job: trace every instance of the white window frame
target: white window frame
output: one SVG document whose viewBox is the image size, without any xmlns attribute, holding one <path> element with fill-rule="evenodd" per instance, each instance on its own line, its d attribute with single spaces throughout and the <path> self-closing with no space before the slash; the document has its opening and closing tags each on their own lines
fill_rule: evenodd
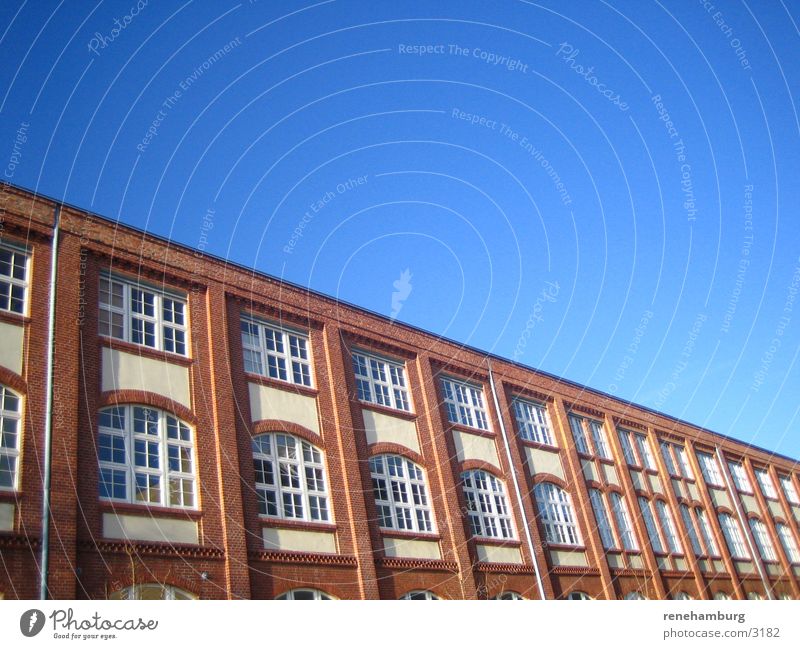
<svg viewBox="0 0 800 649">
<path fill-rule="evenodd" d="M 696 506 L 693 510 L 698 529 L 708 556 L 713 557 L 721 557 L 718 546 L 713 533 L 709 519 L 704 509 Z"/>
<path fill-rule="evenodd" d="M 120 277 L 115 274 L 101 273 L 100 279 L 98 305 L 98 329 L 99 335 L 127 342 L 136 345 L 189 358 L 190 342 L 188 303 L 185 295 L 157 288 L 147 283 Z M 152 301 L 146 307 L 152 307 L 152 313 L 135 311 L 135 304 L 140 301 L 144 304 L 145 296 Z M 136 322 L 142 327 L 142 340 L 136 340 Z M 110 302 L 103 302 L 103 295 L 109 295 Z M 114 332 L 116 327 L 121 327 L 121 336 Z M 152 345 L 147 342 L 148 336 L 152 336 Z"/>
<path fill-rule="evenodd" d="M 659 444 L 660 450 L 664 459 L 670 477 L 678 478 L 693 479 L 694 477 L 689 464 L 685 447 L 676 443 L 660 439 Z"/>
<path fill-rule="evenodd" d="M 263 518 L 273 520 L 303 521 L 315 523 L 332 523 L 332 515 L 328 491 L 328 483 L 324 452 L 303 438 L 283 432 L 268 432 L 253 436 L 251 446 L 255 477 L 255 488 L 259 503 L 259 515 Z M 266 478 L 271 477 L 272 484 L 265 479 L 259 481 L 259 474 Z M 270 513 L 270 504 L 275 510 Z"/>
<path fill-rule="evenodd" d="M 747 494 L 753 494 L 753 488 L 748 477 L 743 462 L 728 461 L 728 464 L 734 484 L 739 492 Z"/>
<path fill-rule="evenodd" d="M 659 440 L 659 447 L 669 476 L 674 477 L 680 477 L 680 473 L 678 471 L 670 448 L 670 444 L 663 440 Z"/>
<path fill-rule="evenodd" d="M 743 532 L 740 527 L 738 521 L 731 515 L 721 511 L 718 516 L 720 524 L 729 552 L 734 559 L 747 560 L 751 559 L 750 553 L 745 543 Z"/>
<path fill-rule="evenodd" d="M 779 475 L 779 481 L 786 497 L 789 503 L 795 505 L 800 505 L 800 499 L 791 476 L 787 475 Z"/>
<path fill-rule="evenodd" d="M 595 518 L 602 545 L 605 550 L 615 550 L 619 548 L 609 514 L 608 507 L 603 492 L 595 488 L 589 488 L 590 500 Z"/>
<path fill-rule="evenodd" d="M 697 451 L 696 456 L 705 482 L 710 486 L 722 488 L 724 487 L 723 479 L 716 459 L 713 455 L 703 452 Z"/>
<path fill-rule="evenodd" d="M 701 543 L 697 528 L 689 506 L 683 503 L 682 502 L 679 506 L 682 519 L 690 540 L 690 545 L 696 557 L 702 557 L 706 554 Z"/>
<path fill-rule="evenodd" d="M 758 551 L 762 559 L 767 562 L 777 562 L 777 555 L 775 551 L 774 545 L 764 522 L 756 518 L 749 518 L 748 521 Z"/>
<path fill-rule="evenodd" d="M 602 421 L 590 418 L 576 412 L 569 412 L 568 419 L 578 452 L 584 455 L 591 456 L 609 460 L 613 459 L 608 442 L 604 424 Z"/>
<path fill-rule="evenodd" d="M 4 385 L 0 385 L 0 460 L 5 466 L 5 472 L 11 476 L 9 485 L 0 485 L 0 491 L 16 491 L 19 485 L 21 436 L 22 432 L 21 428 L 23 401 L 23 397 Z"/>
<path fill-rule="evenodd" d="M 623 547 L 626 551 L 639 552 L 639 546 L 635 531 L 632 524 L 625 499 L 622 495 L 616 492 L 612 491 L 610 497 L 611 510 L 617 525 L 617 528 Z"/>
<path fill-rule="evenodd" d="M 429 601 L 437 601 L 440 599 L 434 592 L 427 590 L 412 590 L 400 597 L 399 600 L 410 601 L 420 600 Z"/>
<path fill-rule="evenodd" d="M 624 596 L 625 600 L 633 601 L 642 600 L 648 599 L 642 595 L 639 591 L 631 591 Z"/>
<path fill-rule="evenodd" d="M 103 408 L 99 411 L 97 447 L 100 499 L 104 501 L 192 510 L 198 509 L 197 466 L 195 447 L 195 430 L 170 412 L 140 404 L 126 404 Z M 114 495 L 120 477 L 124 478 L 125 497 Z M 179 499 L 172 503 L 172 484 L 177 482 Z M 153 486 L 157 484 L 158 498 L 149 499 Z M 102 495 L 104 483 L 111 489 L 110 494 Z M 139 478 L 147 482 L 146 490 L 139 486 Z M 110 484 L 103 478 L 104 471 L 112 478 Z M 136 421 L 141 422 L 140 430 L 136 430 Z M 144 460 L 144 464 L 137 463 L 137 458 Z M 137 497 L 144 492 L 145 498 Z M 186 504 L 187 496 L 191 503 Z"/>
<path fill-rule="evenodd" d="M 454 424 L 490 431 L 488 414 L 484 402 L 483 387 L 450 377 L 442 376 L 440 380 L 446 409 L 448 414 L 448 420 Z"/>
<path fill-rule="evenodd" d="M 22 248 L 2 243 L 0 247 L 0 253 L 9 254 L 9 273 L 0 273 L 0 299 L 6 302 L 6 306 L 0 306 L 0 311 L 26 316 L 29 310 L 30 276 L 30 253 Z M 21 302 L 21 309 L 12 308 L 13 302 Z M 22 267 L 22 277 L 17 277 L 20 266 Z M 21 299 L 19 295 L 20 289 L 22 293 Z M 17 263 L 21 258 L 22 264 Z"/>
<path fill-rule="evenodd" d="M 286 383 L 310 388 L 314 388 L 314 380 L 311 347 L 308 333 L 268 322 L 250 315 L 242 314 L 240 318 L 240 329 L 244 361 L 244 371 Z M 275 349 L 270 349 L 271 344 Z"/>
<path fill-rule="evenodd" d="M 386 359 L 360 350 L 352 350 L 352 363 L 359 401 L 376 404 L 402 411 L 411 412 L 411 403 L 405 373 L 405 364 Z"/>
<path fill-rule="evenodd" d="M 754 472 L 761 491 L 765 498 L 773 500 L 778 500 L 778 494 L 773 481 L 767 469 L 757 468 L 754 467 Z"/>
<path fill-rule="evenodd" d="M 497 600 L 515 600 L 517 601 L 523 600 L 527 599 L 519 593 L 515 591 L 504 591 L 491 598 Z"/>
<path fill-rule="evenodd" d="M 285 592 L 275 597 L 275 600 L 301 601 L 320 600 L 335 600 L 338 599 L 318 589 L 312 588 L 296 588 Z M 310 597 L 297 597 L 301 593 L 310 595 Z"/>
<path fill-rule="evenodd" d="M 545 531 L 545 538 L 549 544 L 559 545 L 582 546 L 583 543 L 572 503 L 570 495 L 566 490 L 550 482 L 541 482 L 534 487 L 534 494 L 541 521 Z"/>
<path fill-rule="evenodd" d="M 479 469 L 475 469 L 462 472 L 461 482 L 466 505 L 466 512 L 470 522 L 470 526 L 473 536 L 480 538 L 509 539 L 516 539 L 516 533 L 513 519 L 507 500 L 505 487 L 502 480 L 490 473 Z"/>
<path fill-rule="evenodd" d="M 791 529 L 787 524 L 781 523 L 776 523 L 776 531 L 784 551 L 790 563 L 796 564 L 800 564 L 800 549 L 798 549 L 798 545 Z"/>
<path fill-rule="evenodd" d="M 630 466 L 637 466 L 637 458 L 631 439 L 632 432 L 619 427 L 618 426 L 617 431 L 623 453 L 623 456 L 626 462 Z"/>
<path fill-rule="evenodd" d="M 668 549 L 671 554 L 683 554 L 682 545 L 678 536 L 670 508 L 666 502 L 659 499 L 655 499 L 655 506 L 657 517 Z"/>
<path fill-rule="evenodd" d="M 524 440 L 554 447 L 556 446 L 552 432 L 552 428 L 546 404 L 520 397 L 514 397 L 512 404 L 517 426 L 519 437 Z"/>
<path fill-rule="evenodd" d="M 582 591 L 572 591 L 567 595 L 566 600 L 572 600 L 589 601 L 593 599 L 586 593 Z"/>
<path fill-rule="evenodd" d="M 661 554 L 667 554 L 665 546 L 661 538 L 660 534 L 653 512 L 650 501 L 646 498 L 639 496 L 638 501 L 643 520 L 647 531 L 651 546 L 654 552 Z"/>
<path fill-rule="evenodd" d="M 642 433 L 633 433 L 635 445 L 639 455 L 640 466 L 644 469 L 656 470 L 656 464 L 648 438 L 648 436 Z"/>
<path fill-rule="evenodd" d="M 395 454 L 382 454 L 371 457 L 369 461 L 373 491 L 378 517 L 379 526 L 383 529 L 422 533 L 435 533 L 432 510 L 427 492 L 427 484 L 425 472 L 421 467 L 409 459 Z"/>
<path fill-rule="evenodd" d="M 160 600 L 195 600 L 200 599 L 195 594 L 180 588 L 168 584 L 150 583 L 142 583 L 129 586 L 111 594 L 109 599 L 116 600 L 127 600 L 132 601 L 141 600 L 140 594 L 144 588 L 161 589 L 162 593 Z"/>
</svg>

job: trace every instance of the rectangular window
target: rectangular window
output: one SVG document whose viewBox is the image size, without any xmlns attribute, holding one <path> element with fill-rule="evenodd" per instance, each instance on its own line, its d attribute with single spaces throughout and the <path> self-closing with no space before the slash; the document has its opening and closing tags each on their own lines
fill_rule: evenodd
<svg viewBox="0 0 800 649">
<path fill-rule="evenodd" d="M 688 479 L 694 479 L 694 475 L 688 460 L 688 456 L 684 447 L 679 445 L 674 445 L 678 461 L 679 468 L 683 476 Z"/>
<path fill-rule="evenodd" d="M 638 545 L 625 502 L 620 494 L 612 492 L 610 496 L 612 510 L 624 548 L 629 551 L 638 551 Z"/>
<path fill-rule="evenodd" d="M 778 495 L 772 479 L 767 470 L 756 468 L 754 471 L 757 481 L 764 496 L 769 499 L 778 499 Z"/>
<path fill-rule="evenodd" d="M 681 553 L 682 549 L 671 514 L 665 502 L 661 500 L 656 500 L 656 509 L 661 528 L 667 543 L 670 553 Z"/>
<path fill-rule="evenodd" d="M 800 499 L 790 476 L 779 476 L 781 486 L 789 503 L 796 505 L 800 505 Z"/>
<path fill-rule="evenodd" d="M 675 476 L 679 475 L 672 457 L 672 455 L 669 444 L 663 441 L 660 441 L 659 444 L 662 455 L 668 472 L 671 476 Z"/>
<path fill-rule="evenodd" d="M 691 546 L 695 556 L 700 557 L 704 555 L 704 554 L 689 507 L 681 503 L 680 508 L 681 516 L 689 537 Z"/>
<path fill-rule="evenodd" d="M 664 548 L 657 530 L 650 503 L 647 499 L 640 497 L 638 498 L 639 504 L 652 549 L 657 553 L 664 553 Z"/>
<path fill-rule="evenodd" d="M 353 351 L 352 360 L 359 400 L 374 403 L 398 410 L 410 411 L 409 399 L 403 365 L 361 352 Z"/>
<path fill-rule="evenodd" d="M 695 513 L 699 529 L 704 542 L 707 553 L 711 556 L 719 556 L 719 551 L 711 529 L 709 520 L 704 510 L 700 508 L 696 508 Z"/>
<path fill-rule="evenodd" d="M 488 419 L 484 405 L 482 388 L 451 378 L 442 378 L 441 382 L 445 404 L 448 414 L 448 418 L 451 423 L 477 428 L 484 430 L 489 430 Z"/>
<path fill-rule="evenodd" d="M 739 491 L 748 494 L 753 493 L 752 487 L 746 472 L 745 468 L 742 463 L 734 462 L 729 462 L 728 465 L 730 469 L 733 480 L 736 487 Z"/>
<path fill-rule="evenodd" d="M 99 291 L 99 334 L 158 350 L 187 356 L 187 341 L 188 333 L 186 300 L 137 283 L 124 281 L 116 277 L 101 277 Z"/>
<path fill-rule="evenodd" d="M 701 452 L 697 452 L 697 457 L 703 477 L 708 485 L 723 487 L 723 482 L 716 460 L 712 455 Z"/>
<path fill-rule="evenodd" d="M 616 545 L 603 494 L 598 489 L 590 489 L 589 493 L 592 506 L 597 523 L 598 529 L 604 549 L 608 550 L 616 548 Z"/>
<path fill-rule="evenodd" d="M 611 459 L 611 456 L 602 422 L 596 420 L 592 420 L 570 412 L 568 418 L 578 452 L 585 455 L 594 455 L 606 459 Z M 591 447 L 589 440 L 591 438 Z"/>
<path fill-rule="evenodd" d="M 583 426 L 583 418 L 576 415 L 570 414 L 568 418 L 576 446 L 578 452 L 585 455 L 591 455 Z"/>
<path fill-rule="evenodd" d="M 513 399 L 513 407 L 520 437 L 525 440 L 553 446 L 554 444 L 549 421 L 545 405 L 520 398 Z"/>
<path fill-rule="evenodd" d="M 241 330 L 245 371 L 294 384 L 308 387 L 312 387 L 310 354 L 308 336 L 303 333 L 243 317 L 241 321 Z"/>
<path fill-rule="evenodd" d="M 757 519 L 751 518 L 749 521 L 752 533 L 762 559 L 768 562 L 772 562 L 777 561 L 777 556 L 775 552 L 773 544 L 766 527 L 763 522 Z"/>
<path fill-rule="evenodd" d="M 24 315 L 27 310 L 29 280 L 28 276 L 29 258 L 28 254 L 21 250 L 8 246 L 0 246 L 0 310 Z"/>
<path fill-rule="evenodd" d="M 618 434 L 626 463 L 629 465 L 637 465 L 637 461 L 631 441 L 631 434 L 629 431 L 622 429 L 618 429 Z"/>
<path fill-rule="evenodd" d="M 647 469 L 654 470 L 657 468 L 646 436 L 641 434 L 634 434 L 637 449 L 639 453 L 641 466 Z"/>
<path fill-rule="evenodd" d="M 800 551 L 791 530 L 787 525 L 780 523 L 776 524 L 776 529 L 783 548 L 789 561 L 796 564 L 800 563 Z"/>
<path fill-rule="evenodd" d="M 719 521 L 729 550 L 733 558 L 738 559 L 750 559 L 750 554 L 745 545 L 742 533 L 737 522 L 733 518 L 732 516 L 726 513 L 719 513 Z"/>
</svg>

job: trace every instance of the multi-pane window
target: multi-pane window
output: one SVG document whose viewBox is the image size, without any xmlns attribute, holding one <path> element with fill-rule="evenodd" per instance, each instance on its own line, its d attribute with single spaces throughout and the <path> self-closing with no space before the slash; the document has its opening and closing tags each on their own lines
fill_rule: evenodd
<svg viewBox="0 0 800 649">
<path fill-rule="evenodd" d="M 439 597 L 434 594 L 433 592 L 425 590 L 415 590 L 407 593 L 398 599 L 403 600 L 409 600 L 432 601 L 439 600 Z"/>
<path fill-rule="evenodd" d="M 605 500 L 601 491 L 594 489 L 589 490 L 590 499 L 597 524 L 597 528 L 600 535 L 601 541 L 604 549 L 609 550 L 617 547 L 614 537 L 613 529 L 610 521 Z"/>
<path fill-rule="evenodd" d="M 412 461 L 397 455 L 380 455 L 371 458 L 369 462 L 374 495 L 379 518 L 379 524 L 382 528 L 421 532 L 433 532 L 430 503 L 427 495 L 424 471 Z"/>
<path fill-rule="evenodd" d="M 520 438 L 525 440 L 553 446 L 554 444 L 550 424 L 545 405 L 516 397 L 513 401 L 513 408 L 519 432 Z"/>
<path fill-rule="evenodd" d="M 290 600 L 294 601 L 313 600 L 334 600 L 335 598 L 320 590 L 308 588 L 298 588 L 283 593 L 275 598 L 277 600 Z"/>
<path fill-rule="evenodd" d="M 260 514 L 267 517 L 318 522 L 329 522 L 330 518 L 325 471 L 322 453 L 317 447 L 302 439 L 284 433 L 269 433 L 256 436 L 252 441 L 253 460 L 255 473 L 255 484 Z"/>
<path fill-rule="evenodd" d="M 409 411 L 410 407 L 407 387 L 403 365 L 365 354 L 361 352 L 353 352 L 352 359 L 359 400 L 378 404 L 400 410 Z"/>
<path fill-rule="evenodd" d="M 672 476 L 687 478 L 693 478 L 693 474 L 691 471 L 684 446 L 660 440 L 659 445 L 668 473 Z"/>
<path fill-rule="evenodd" d="M 241 318 L 241 330 L 245 371 L 298 385 L 310 387 L 312 383 L 308 335 L 296 331 L 284 329 L 258 321 Z"/>
<path fill-rule="evenodd" d="M 568 418 L 578 452 L 585 455 L 596 455 L 605 459 L 612 459 L 602 422 L 589 419 L 573 413 L 570 413 Z"/>
<path fill-rule="evenodd" d="M 639 457 L 639 465 L 646 469 L 655 470 L 656 468 L 655 460 L 652 454 L 650 445 L 645 435 L 636 433 L 638 434 L 634 434 L 634 440 Z"/>
<path fill-rule="evenodd" d="M 27 309 L 28 275 L 29 257 L 25 252 L 11 247 L 0 246 L 0 310 L 24 315 Z"/>
<path fill-rule="evenodd" d="M 724 483 L 718 467 L 716 459 L 712 455 L 701 452 L 697 452 L 697 459 L 700 466 L 703 477 L 707 484 L 721 487 Z"/>
<path fill-rule="evenodd" d="M 775 552 L 773 544 L 766 527 L 760 519 L 750 518 L 749 523 L 757 547 L 761 558 L 765 561 L 777 561 L 777 556 Z"/>
<path fill-rule="evenodd" d="M 753 492 L 746 470 L 743 464 L 739 462 L 728 462 L 728 463 L 735 486 L 740 492 L 749 493 Z"/>
<path fill-rule="evenodd" d="M 473 536 L 481 537 L 510 539 L 515 537 L 511 515 L 508 507 L 503 483 L 493 475 L 481 470 L 472 470 L 462 473 L 461 479 Z"/>
<path fill-rule="evenodd" d="M 135 282 L 128 282 L 115 277 L 104 276 L 100 278 L 99 297 L 99 334 L 155 349 L 187 356 L 187 305 L 185 299 Z"/>
<path fill-rule="evenodd" d="M 488 420 L 484 404 L 482 389 L 468 383 L 449 378 L 442 378 L 441 383 L 443 391 L 445 404 L 448 414 L 448 418 L 451 423 L 464 425 L 485 430 L 489 429 Z"/>
<path fill-rule="evenodd" d="M 526 600 L 520 593 L 513 591 L 504 591 L 497 595 L 492 599 L 499 600 Z"/>
<path fill-rule="evenodd" d="M 796 505 L 800 505 L 800 499 L 790 476 L 779 476 L 781 486 L 789 503 Z"/>
<path fill-rule="evenodd" d="M 626 504 L 622 496 L 615 492 L 611 492 L 610 496 L 611 508 L 624 549 L 630 551 L 638 551 L 638 545 Z"/>
<path fill-rule="evenodd" d="M 156 583 L 145 583 L 131 586 L 115 592 L 109 595 L 109 600 L 194 600 L 198 599 L 197 595 L 171 585 Z"/>
<path fill-rule="evenodd" d="M 632 433 L 624 429 L 619 428 L 618 431 L 618 435 L 625 460 L 628 465 L 637 465 L 637 461 L 631 438 Z"/>
<path fill-rule="evenodd" d="M 681 553 L 682 549 L 681 544 L 676 531 L 670 510 L 665 502 L 661 500 L 655 500 L 657 514 L 663 535 L 667 543 L 668 548 L 671 553 Z"/>
<path fill-rule="evenodd" d="M 535 486 L 534 493 L 547 542 L 555 544 L 580 545 L 582 541 L 579 532 L 575 518 L 569 494 L 563 489 L 552 483 L 542 482 Z"/>
<path fill-rule="evenodd" d="M 704 509 L 697 507 L 694 511 L 698 525 L 699 530 L 707 552 L 711 556 L 719 556 L 719 551 L 711 529 L 710 523 Z"/>
<path fill-rule="evenodd" d="M 681 517 L 688 534 L 691 546 L 696 557 L 704 556 L 704 552 L 696 528 L 695 523 L 688 506 L 681 503 L 680 508 Z"/>
<path fill-rule="evenodd" d="M 776 523 L 776 530 L 782 546 L 785 552 L 787 557 L 791 563 L 800 563 L 800 551 L 790 528 L 786 524 L 780 523 Z"/>
<path fill-rule="evenodd" d="M 99 414 L 98 455 L 100 476 L 99 493 L 101 498 L 117 501 L 186 508 L 196 508 L 195 468 L 193 432 L 189 426 L 171 414 L 147 406 L 131 405 L 102 409 Z"/>
<path fill-rule="evenodd" d="M 20 438 L 21 398 L 8 388 L 0 385 L 0 489 L 7 490 L 12 490 L 17 488 Z"/>
<path fill-rule="evenodd" d="M 659 535 L 653 515 L 650 502 L 643 496 L 638 498 L 640 508 L 652 549 L 658 553 L 664 553 L 664 548 L 661 539 Z"/>
<path fill-rule="evenodd" d="M 742 532 L 736 520 L 729 514 L 723 512 L 719 514 L 719 520 L 729 551 L 733 558 L 740 559 L 750 559 L 750 554 L 745 544 Z"/>
<path fill-rule="evenodd" d="M 767 470 L 756 468 L 754 471 L 757 481 L 764 496 L 769 499 L 778 499 L 778 495 L 773 481 Z"/>
</svg>

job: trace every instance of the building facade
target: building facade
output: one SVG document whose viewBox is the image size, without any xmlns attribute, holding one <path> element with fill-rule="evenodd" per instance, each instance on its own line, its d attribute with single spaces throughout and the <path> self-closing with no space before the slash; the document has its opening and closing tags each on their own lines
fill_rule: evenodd
<svg viewBox="0 0 800 649">
<path fill-rule="evenodd" d="M 796 462 L 639 406 L 484 353 L 48 199 L 3 184 L 0 194 L 0 554 L 0 597 L 36 598 L 44 588 L 50 598 L 467 599 L 693 599 L 800 598 L 800 476 Z"/>
</svg>

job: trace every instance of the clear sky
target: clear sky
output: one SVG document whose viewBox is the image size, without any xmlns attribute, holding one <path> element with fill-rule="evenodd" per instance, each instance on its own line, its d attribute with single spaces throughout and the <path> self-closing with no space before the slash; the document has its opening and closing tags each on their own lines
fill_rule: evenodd
<svg viewBox="0 0 800 649">
<path fill-rule="evenodd" d="M 3 2 L 0 8 L 0 158 L 4 179 L 432 331 L 800 459 L 800 299 L 800 233 L 797 226 L 800 201 L 800 2 L 723 0 L 482 2 L 165 2 L 127 0 L 101 3 Z"/>
</svg>

